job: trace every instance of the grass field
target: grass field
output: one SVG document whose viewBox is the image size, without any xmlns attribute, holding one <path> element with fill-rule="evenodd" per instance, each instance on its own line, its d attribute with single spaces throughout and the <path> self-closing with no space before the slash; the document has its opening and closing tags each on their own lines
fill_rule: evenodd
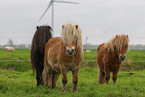
<svg viewBox="0 0 145 97">
<path fill-rule="evenodd" d="M 57 88 L 55 89 L 48 89 L 48 88 L 44 86 L 36 87 L 36 81 L 35 76 L 31 68 L 30 57 L 30 50 L 28 49 L 18 49 L 17 48 L 15 52 L 9 51 L 5 51 L 1 49 L 0 50 L 0 80 L 0 97 L 9 97 L 7 96 L 14 97 L 28 97 L 32 96 L 37 97 L 50 97 L 48 96 L 56 97 L 60 96 L 71 97 L 119 97 L 145 97 L 145 63 L 143 62 L 129 62 L 132 61 L 145 61 L 145 50 L 137 51 L 139 50 L 131 50 L 127 53 L 127 57 L 126 61 L 122 64 L 121 69 L 118 75 L 117 83 L 115 84 L 112 83 L 112 79 L 110 79 L 110 81 L 108 85 L 104 84 L 99 85 L 98 83 L 97 85 L 97 78 L 98 70 L 95 61 L 84 61 L 80 70 L 78 86 L 79 92 L 72 92 L 72 76 L 71 72 L 68 72 L 68 76 L 67 93 L 62 93 L 61 91 L 62 85 L 61 80 L 61 76 L 60 76 L 58 81 Z M 84 59 L 85 60 L 95 60 L 97 53 L 96 55 L 96 50 L 91 50 L 91 53 L 86 53 Z M 26 61 L 19 61 L 21 60 L 28 60 Z M 16 61 L 12 61 L 13 60 L 18 60 Z"/>
<path fill-rule="evenodd" d="M 87 67 L 80 69 L 78 87 L 79 91 L 78 93 L 74 92 L 72 92 L 72 85 L 71 80 L 72 82 L 72 76 L 71 72 L 68 72 L 68 76 L 67 93 L 62 93 L 61 90 L 62 85 L 61 80 L 61 76 L 60 76 L 58 81 L 57 88 L 52 90 L 53 89 L 47 89 L 49 88 L 43 86 L 37 87 L 36 86 L 36 81 L 32 71 L 22 72 L 15 71 L 11 71 L 0 69 L 0 97 L 9 97 L 7 96 L 14 97 L 18 96 L 20 97 L 24 96 L 25 97 L 33 96 L 37 97 L 50 96 L 58 97 L 61 96 L 74 97 L 78 96 L 83 97 L 118 97 L 118 96 L 122 97 L 126 96 L 129 97 L 133 97 L 138 96 L 136 97 L 141 97 L 145 96 L 145 70 L 143 71 L 136 71 L 132 72 L 122 71 L 119 72 L 118 77 L 117 84 L 113 84 L 111 79 L 110 82 L 108 85 L 104 84 L 100 85 L 97 84 L 97 68 Z"/>
</svg>

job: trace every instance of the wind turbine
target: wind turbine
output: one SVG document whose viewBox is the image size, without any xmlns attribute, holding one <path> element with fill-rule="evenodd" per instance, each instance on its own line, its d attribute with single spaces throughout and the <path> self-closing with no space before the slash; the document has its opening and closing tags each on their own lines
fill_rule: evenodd
<svg viewBox="0 0 145 97">
<path fill-rule="evenodd" d="M 46 13 L 50 7 L 51 5 L 52 7 L 52 29 L 53 29 L 52 33 L 54 36 L 54 2 L 61 3 L 65 3 L 76 4 L 80 4 L 76 2 L 65 1 L 51 0 L 49 4 L 44 12 L 40 18 L 39 21 L 41 21 L 41 20 Z"/>
</svg>

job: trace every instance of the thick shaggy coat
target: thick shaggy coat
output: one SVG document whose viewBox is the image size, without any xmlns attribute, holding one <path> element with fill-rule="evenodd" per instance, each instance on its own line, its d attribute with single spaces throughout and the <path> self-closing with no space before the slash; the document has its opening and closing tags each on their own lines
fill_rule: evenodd
<svg viewBox="0 0 145 97">
<path fill-rule="evenodd" d="M 73 91 L 77 91 L 78 89 L 77 90 L 78 75 L 79 71 L 83 56 L 82 40 L 81 33 L 82 35 L 81 30 L 77 24 L 73 23 L 67 23 L 62 26 L 62 37 L 59 37 L 51 38 L 46 45 L 45 50 L 45 63 L 43 73 L 43 79 L 44 85 L 45 85 L 51 88 L 55 88 L 60 74 L 62 74 L 62 85 L 63 83 L 62 91 L 65 92 L 66 92 L 66 85 L 68 80 L 67 77 L 67 71 L 72 71 L 73 77 Z"/>
<path fill-rule="evenodd" d="M 121 64 L 124 59 L 125 61 L 126 53 L 129 47 L 129 42 L 128 44 L 129 40 L 128 35 L 124 35 L 124 34 L 122 35 L 116 35 L 116 37 L 114 37 L 109 41 L 100 45 L 99 46 L 97 50 L 97 55 L 96 62 L 97 60 L 99 70 L 98 75 L 98 83 L 101 84 L 99 83 L 104 83 L 108 84 L 110 77 L 110 72 L 113 72 L 113 76 L 112 78 L 114 83 L 116 83 L 117 77 L 118 72 Z"/>
</svg>

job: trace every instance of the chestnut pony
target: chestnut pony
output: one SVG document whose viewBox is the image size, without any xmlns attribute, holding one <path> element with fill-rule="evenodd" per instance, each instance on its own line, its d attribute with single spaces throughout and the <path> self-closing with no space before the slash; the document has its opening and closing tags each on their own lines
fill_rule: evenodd
<svg viewBox="0 0 145 97">
<path fill-rule="evenodd" d="M 31 61 L 33 69 L 33 72 L 35 68 L 36 70 L 36 76 L 37 82 L 37 86 L 41 84 L 43 84 L 42 79 L 42 73 L 44 66 L 44 52 L 45 46 L 47 42 L 50 38 L 52 38 L 51 30 L 52 32 L 52 30 L 50 26 L 42 26 L 38 27 L 37 25 L 37 29 L 33 37 L 31 49 Z"/>
<path fill-rule="evenodd" d="M 73 91 L 78 91 L 77 85 L 78 79 L 78 75 L 79 71 L 83 56 L 82 38 L 82 33 L 80 28 L 77 24 L 73 23 L 67 23 L 62 26 L 62 37 L 58 37 L 52 38 L 47 42 L 45 49 L 44 67 L 43 74 L 43 79 L 44 85 L 45 85 L 51 88 L 56 88 L 57 81 L 59 77 L 60 74 L 62 74 L 62 84 L 63 84 L 62 88 L 62 92 L 66 92 L 66 85 L 68 81 L 67 75 L 67 71 L 72 71 L 73 78 L 72 83 L 73 81 Z"/>
<path fill-rule="evenodd" d="M 116 37 L 114 37 L 109 41 L 100 45 L 99 46 L 97 50 L 97 55 L 96 62 L 97 60 L 99 70 L 98 75 L 98 83 L 101 84 L 99 83 L 104 83 L 108 84 L 110 77 L 110 72 L 113 72 L 113 78 L 112 76 L 113 82 L 114 83 L 116 83 L 117 77 L 118 72 L 121 64 L 122 62 L 123 61 L 124 61 L 126 57 L 126 53 L 129 47 L 129 42 L 128 44 L 129 40 L 128 35 L 124 35 L 125 34 L 121 35 L 116 35 Z"/>
</svg>

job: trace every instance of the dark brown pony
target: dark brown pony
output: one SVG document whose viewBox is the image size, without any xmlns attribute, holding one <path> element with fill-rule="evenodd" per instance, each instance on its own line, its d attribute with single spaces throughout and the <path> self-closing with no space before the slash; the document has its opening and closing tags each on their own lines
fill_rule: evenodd
<svg viewBox="0 0 145 97">
<path fill-rule="evenodd" d="M 97 59 L 96 59 L 97 61 L 99 70 L 98 75 L 98 83 L 101 84 L 99 83 L 104 83 L 108 84 L 110 77 L 110 72 L 113 72 L 113 78 L 112 76 L 113 82 L 114 83 L 116 83 L 117 77 L 118 72 L 121 64 L 122 62 L 123 61 L 124 61 L 126 57 L 126 53 L 129 47 L 129 42 L 128 44 L 129 40 L 128 35 L 124 35 L 125 34 L 121 35 L 116 35 L 116 37 L 113 37 L 109 42 L 101 44 L 98 48 L 97 51 Z"/>
<path fill-rule="evenodd" d="M 43 79 L 44 85 L 45 85 L 51 88 L 55 88 L 60 74 L 62 74 L 62 85 L 63 83 L 62 91 L 65 92 L 66 92 L 66 85 L 68 80 L 67 75 L 67 71 L 72 71 L 73 77 L 73 81 L 72 79 L 73 85 L 73 91 L 77 91 L 78 90 L 77 85 L 78 79 L 78 75 L 79 71 L 83 56 L 83 52 L 81 30 L 79 26 L 77 24 L 73 23 L 67 23 L 62 26 L 62 37 L 58 37 L 52 38 L 47 42 L 45 49 L 45 57 L 44 59 L 45 61 L 43 73 Z"/>
<path fill-rule="evenodd" d="M 45 46 L 47 42 L 50 38 L 52 38 L 51 30 L 52 32 L 52 30 L 50 26 L 42 26 L 38 27 L 37 25 L 37 29 L 33 37 L 31 49 L 31 61 L 33 69 L 33 72 L 35 68 L 36 70 L 36 76 L 37 82 L 37 86 L 43 84 L 42 77 L 42 73 L 44 66 L 44 52 Z"/>
</svg>

